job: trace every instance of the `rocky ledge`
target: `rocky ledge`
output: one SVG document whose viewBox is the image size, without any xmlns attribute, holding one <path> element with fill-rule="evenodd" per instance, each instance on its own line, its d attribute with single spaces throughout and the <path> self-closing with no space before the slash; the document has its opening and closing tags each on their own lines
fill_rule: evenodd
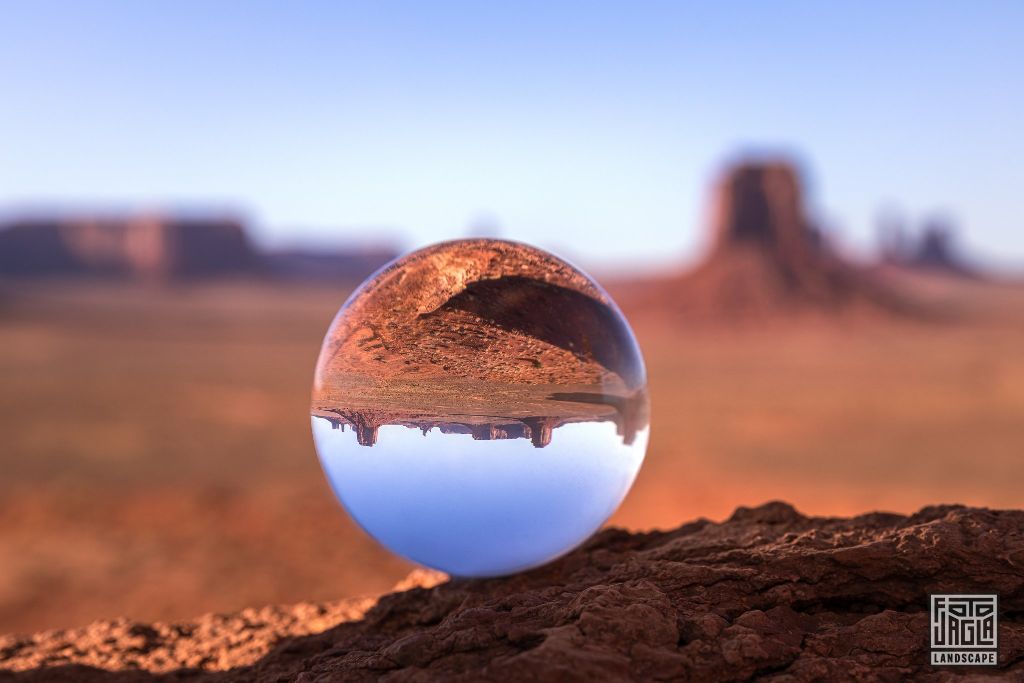
<svg viewBox="0 0 1024 683">
<path fill-rule="evenodd" d="M 73 680 L 115 681 L 168 680 L 211 681 L 457 681 L 744 680 L 800 681 L 837 679 L 898 680 L 912 677 L 928 680 L 996 673 L 1024 680 L 1024 511 L 998 511 L 948 506 L 927 508 L 911 516 L 874 513 L 850 519 L 805 517 L 781 502 L 753 509 L 741 508 L 726 522 L 695 521 L 671 531 L 636 534 L 614 529 L 603 531 L 574 553 L 544 568 L 504 579 L 440 581 L 423 572 L 381 599 L 244 611 L 235 615 L 215 615 L 177 625 L 100 622 L 81 629 L 0 638 L 0 681 Z M 932 668 L 928 662 L 928 593 L 997 593 L 1000 599 L 999 668 Z"/>
</svg>

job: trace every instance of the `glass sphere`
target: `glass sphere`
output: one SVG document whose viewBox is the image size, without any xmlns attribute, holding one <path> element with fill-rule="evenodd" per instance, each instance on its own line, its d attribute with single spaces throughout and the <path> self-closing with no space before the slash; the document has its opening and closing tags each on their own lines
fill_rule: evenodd
<svg viewBox="0 0 1024 683">
<path fill-rule="evenodd" d="M 323 468 L 338 499 L 363 529 L 398 555 L 456 576 L 497 576 L 535 567 L 562 555 L 586 540 L 615 511 L 633 483 L 646 451 L 649 409 L 643 360 L 631 329 L 610 297 L 586 274 L 545 251 L 522 244 L 490 239 L 469 239 L 434 245 L 400 258 L 371 276 L 344 304 L 327 332 L 316 367 L 311 407 L 313 436 Z"/>
</svg>

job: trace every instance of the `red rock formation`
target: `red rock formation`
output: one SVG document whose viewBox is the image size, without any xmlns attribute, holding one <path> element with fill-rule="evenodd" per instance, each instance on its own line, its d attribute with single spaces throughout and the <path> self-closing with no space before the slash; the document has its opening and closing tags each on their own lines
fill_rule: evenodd
<svg viewBox="0 0 1024 683">
<path fill-rule="evenodd" d="M 0 226 L 0 274 L 29 276 L 44 275 L 93 275 L 159 279 L 210 276 L 246 271 L 256 267 L 256 257 L 241 222 L 230 218 L 197 219 L 154 215 L 129 217 L 81 217 L 47 220 L 19 220 Z"/>
<path fill-rule="evenodd" d="M 318 250 L 304 249 L 275 250 L 263 254 L 261 261 L 266 274 L 276 279 L 294 281 L 333 282 L 351 286 L 361 282 L 387 263 L 400 255 L 395 248 L 388 246 L 361 246 L 355 245 L 349 248 Z"/>
<path fill-rule="evenodd" d="M 522 417 L 515 420 L 504 418 L 472 417 L 462 422 L 455 422 L 449 417 L 426 416 L 376 411 L 348 411 L 335 408 L 326 410 L 313 410 L 314 418 L 328 419 L 333 429 L 344 431 L 347 424 L 356 434 L 358 444 L 371 447 L 377 443 L 379 428 L 385 425 L 401 426 L 418 429 L 425 435 L 435 428 L 444 434 L 466 434 L 477 440 L 530 439 L 535 447 L 542 448 L 550 444 L 555 429 L 569 423 L 611 420 L 616 425 L 617 433 L 627 445 L 632 444 L 638 430 L 646 427 L 647 421 L 646 395 L 640 395 L 634 401 L 626 402 L 625 414 L 617 412 L 609 415 L 541 416 Z"/>
<path fill-rule="evenodd" d="M 551 443 L 553 429 L 557 426 L 555 421 L 550 418 L 525 418 L 523 421 L 528 429 L 526 435 L 532 442 L 534 447 L 541 448 Z"/>
<path fill-rule="evenodd" d="M 971 266 L 968 260 L 957 247 L 954 227 L 942 219 L 932 219 L 925 223 L 916 239 L 911 239 L 901 230 L 887 236 L 886 242 L 883 246 L 883 254 L 885 262 L 891 265 L 969 278 L 979 278 L 983 274 L 976 268 Z"/>
<path fill-rule="evenodd" d="M 809 306 L 820 309 L 836 309 L 859 303 L 897 309 L 901 303 L 898 296 L 876 282 L 865 272 L 848 263 L 826 242 L 807 217 L 803 189 L 795 166 L 784 161 L 739 164 L 723 176 L 716 191 L 713 214 L 715 242 L 707 261 L 690 276 L 690 284 L 696 288 L 714 290 L 706 292 L 717 305 L 742 308 L 789 307 Z"/>
<path fill-rule="evenodd" d="M 341 425 L 343 430 L 345 424 L 350 425 L 356 433 L 357 441 L 362 446 L 373 446 L 377 441 L 379 427 L 388 423 L 390 416 L 381 414 L 375 411 L 356 411 L 332 410 L 331 413 L 336 413 L 338 417 L 322 415 L 331 422 L 333 429 Z"/>
<path fill-rule="evenodd" d="M 706 318 L 760 316 L 803 311 L 834 312 L 855 307 L 904 313 L 917 312 L 912 302 L 871 273 L 845 260 L 814 226 L 808 216 L 800 177 L 794 164 L 784 160 L 741 163 L 727 169 L 716 186 L 712 199 L 711 226 L 712 243 L 706 258 L 691 272 L 655 283 L 642 283 L 622 289 L 629 308 L 663 314 L 682 313 L 692 319 Z"/>
<path fill-rule="evenodd" d="M 255 610 L 178 625 L 99 622 L 83 629 L 0 638 L 0 681 L 218 681 L 506 681 L 747 680 L 753 678 L 783 682 L 842 680 L 943 680 L 994 673 L 1024 681 L 1024 626 L 1018 618 L 1024 608 L 1024 511 L 995 511 L 948 506 L 927 508 L 912 516 L 874 513 L 851 519 L 805 518 L 783 503 L 740 509 L 724 524 L 698 520 L 667 532 L 632 534 L 614 528 L 601 532 L 580 549 L 543 568 L 503 579 L 455 581 L 383 596 L 372 609 L 350 604 Z M 998 593 L 1000 601 L 999 668 L 933 668 L 928 664 L 929 593 Z"/>
</svg>

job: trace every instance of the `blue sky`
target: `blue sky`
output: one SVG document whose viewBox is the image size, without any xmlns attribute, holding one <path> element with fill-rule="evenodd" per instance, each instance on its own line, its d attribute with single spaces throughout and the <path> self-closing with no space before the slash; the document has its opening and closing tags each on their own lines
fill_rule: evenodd
<svg viewBox="0 0 1024 683">
<path fill-rule="evenodd" d="M 937 211 L 957 220 L 972 251 L 1010 263 L 1024 261 L 1024 125 L 1024 3 L 706 3 L 702 6 L 671 3 L 114 2 L 37 0 L 0 3 L 0 207 L 232 205 L 248 212 L 263 239 L 272 243 L 336 243 L 356 235 L 402 238 L 408 247 L 466 234 L 470 223 L 497 222 L 503 235 L 547 246 L 599 267 L 671 262 L 692 255 L 700 242 L 709 182 L 723 163 L 745 151 L 797 154 L 808 170 L 815 211 L 853 247 L 870 248 L 880 209 L 897 207 L 912 224 Z"/>
</svg>

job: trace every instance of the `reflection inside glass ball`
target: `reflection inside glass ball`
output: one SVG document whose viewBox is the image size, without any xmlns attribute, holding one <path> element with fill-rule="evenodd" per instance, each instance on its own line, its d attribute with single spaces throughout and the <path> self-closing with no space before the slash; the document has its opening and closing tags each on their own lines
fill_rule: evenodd
<svg viewBox="0 0 1024 683">
<path fill-rule="evenodd" d="M 614 512 L 633 482 L 645 453 L 648 428 L 648 404 L 644 364 L 630 328 L 607 294 L 581 271 L 541 250 L 511 242 L 478 239 L 444 243 L 412 253 L 381 270 L 358 289 L 340 310 L 325 338 L 316 369 L 312 401 L 313 434 L 321 463 L 339 500 L 366 531 L 391 550 L 413 561 L 459 576 L 496 576 L 534 567 L 564 554 L 585 540 Z"/>
</svg>

